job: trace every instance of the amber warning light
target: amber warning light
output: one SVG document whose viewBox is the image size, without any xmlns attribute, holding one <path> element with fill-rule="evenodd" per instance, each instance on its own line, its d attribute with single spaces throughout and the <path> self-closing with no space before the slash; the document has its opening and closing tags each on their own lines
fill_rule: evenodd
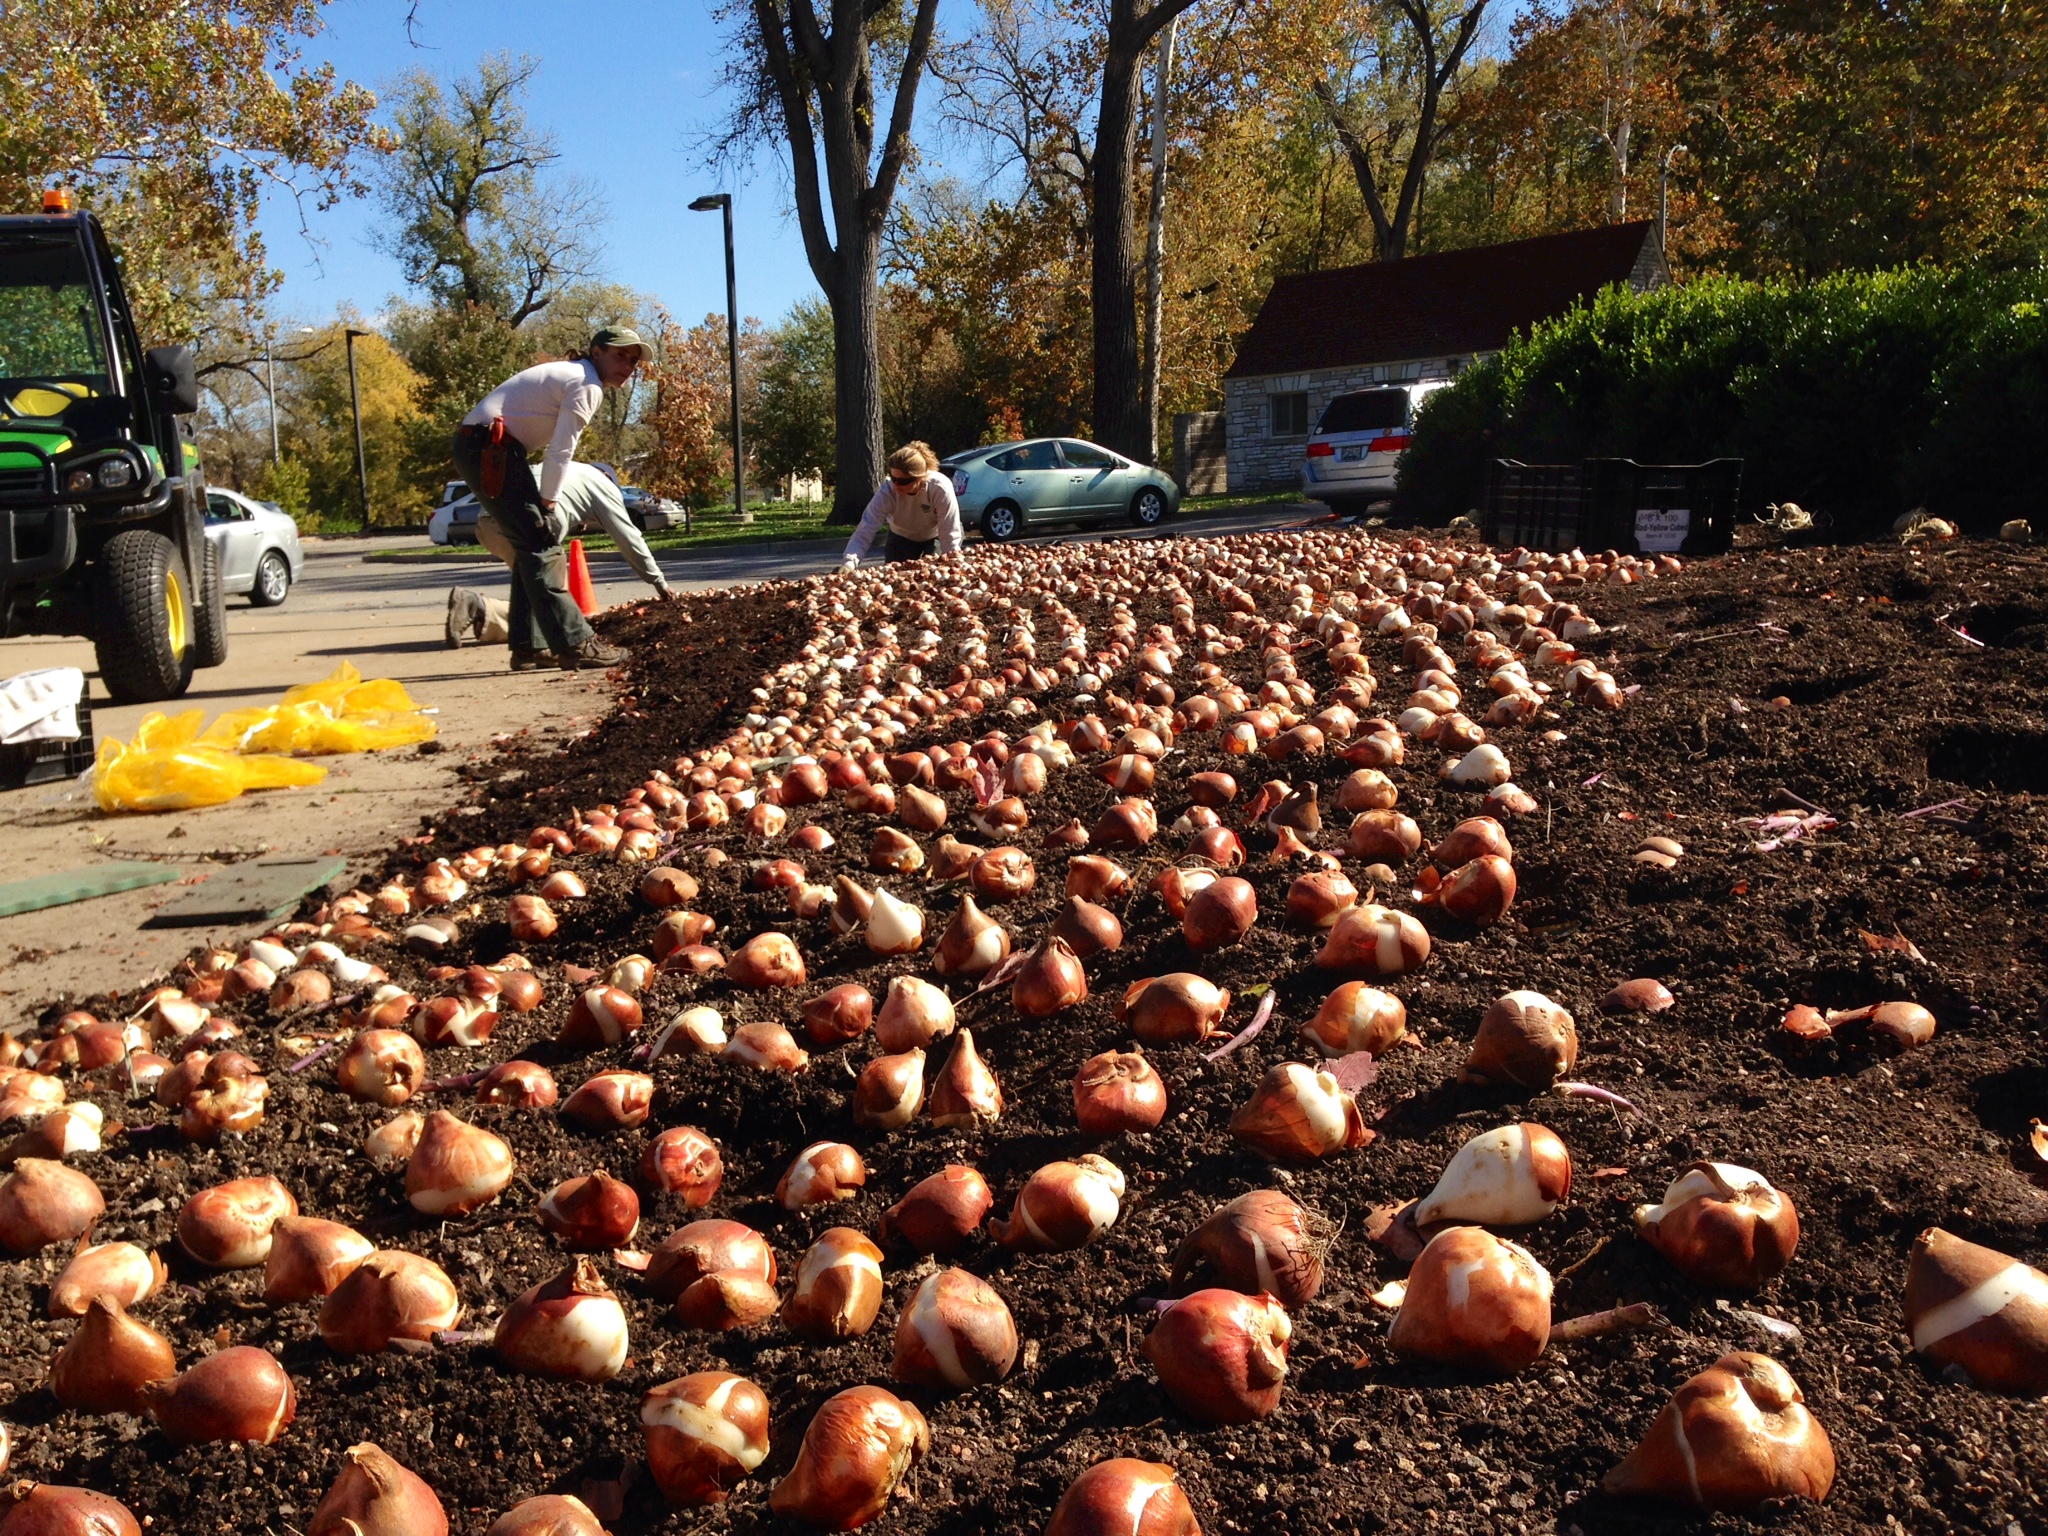
<svg viewBox="0 0 2048 1536">
<path fill-rule="evenodd" d="M 47 214 L 67 214 L 73 212 L 73 193 L 68 187 L 47 188 L 42 195 L 42 211 Z"/>
</svg>

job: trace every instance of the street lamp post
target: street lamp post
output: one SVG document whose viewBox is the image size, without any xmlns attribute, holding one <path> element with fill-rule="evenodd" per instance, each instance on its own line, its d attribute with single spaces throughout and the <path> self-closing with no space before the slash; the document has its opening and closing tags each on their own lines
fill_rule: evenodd
<svg viewBox="0 0 2048 1536">
<path fill-rule="evenodd" d="M 277 466 L 280 460 L 279 428 L 275 392 L 274 357 L 274 332 L 267 332 L 265 350 L 266 380 L 273 467 Z"/>
<path fill-rule="evenodd" d="M 363 530 L 367 535 L 371 525 L 369 495 L 355 351 L 355 340 L 371 333 L 349 327 L 345 332 L 347 350 Z"/>
<path fill-rule="evenodd" d="M 1675 143 L 1668 148 L 1663 155 L 1660 169 L 1657 232 L 1660 259 L 1665 262 L 1668 274 L 1667 220 L 1668 216 L 1668 183 L 1672 159 L 1678 154 L 1690 152 L 1684 143 Z"/>
<path fill-rule="evenodd" d="M 692 211 L 722 211 L 728 303 L 729 363 L 736 516 L 741 525 L 753 521 L 746 508 L 744 491 L 735 263 L 731 196 L 727 194 L 710 194 L 696 198 L 689 206 Z"/>
</svg>

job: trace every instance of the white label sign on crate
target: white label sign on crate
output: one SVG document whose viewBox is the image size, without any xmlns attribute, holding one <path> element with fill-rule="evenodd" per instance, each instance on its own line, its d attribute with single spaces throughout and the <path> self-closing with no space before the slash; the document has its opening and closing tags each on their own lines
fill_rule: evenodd
<svg viewBox="0 0 2048 1536">
<path fill-rule="evenodd" d="M 1639 553 L 1673 553 L 1681 549 L 1690 527 L 1690 510 L 1685 508 L 1667 509 L 1644 509 L 1636 510 L 1634 528 Z"/>
</svg>

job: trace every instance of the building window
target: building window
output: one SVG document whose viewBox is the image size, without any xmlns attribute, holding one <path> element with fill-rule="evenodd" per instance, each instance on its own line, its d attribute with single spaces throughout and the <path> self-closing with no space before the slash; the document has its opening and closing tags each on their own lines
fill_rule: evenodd
<svg viewBox="0 0 2048 1536">
<path fill-rule="evenodd" d="M 1269 436 L 1275 438 L 1305 437 L 1308 433 L 1308 397 L 1307 392 L 1269 393 Z"/>
</svg>

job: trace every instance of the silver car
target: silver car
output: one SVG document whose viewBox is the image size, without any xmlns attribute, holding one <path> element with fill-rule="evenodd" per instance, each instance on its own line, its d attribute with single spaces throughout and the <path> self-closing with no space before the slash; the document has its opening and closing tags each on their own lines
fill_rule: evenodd
<svg viewBox="0 0 2048 1536">
<path fill-rule="evenodd" d="M 226 594 L 247 594 L 253 606 L 266 607 L 281 605 L 302 573 L 305 556 L 294 519 L 273 506 L 230 490 L 209 488 L 204 534 L 216 548 Z"/>
<path fill-rule="evenodd" d="M 1036 526 L 1098 522 L 1122 518 L 1142 528 L 1155 528 L 1178 511 L 1181 493 L 1169 474 L 1124 458 L 1098 445 L 1074 439 L 1047 438 L 983 446 L 945 459 L 940 467 L 951 475 L 965 528 L 978 529 L 991 541 L 1005 542 Z"/>
</svg>

